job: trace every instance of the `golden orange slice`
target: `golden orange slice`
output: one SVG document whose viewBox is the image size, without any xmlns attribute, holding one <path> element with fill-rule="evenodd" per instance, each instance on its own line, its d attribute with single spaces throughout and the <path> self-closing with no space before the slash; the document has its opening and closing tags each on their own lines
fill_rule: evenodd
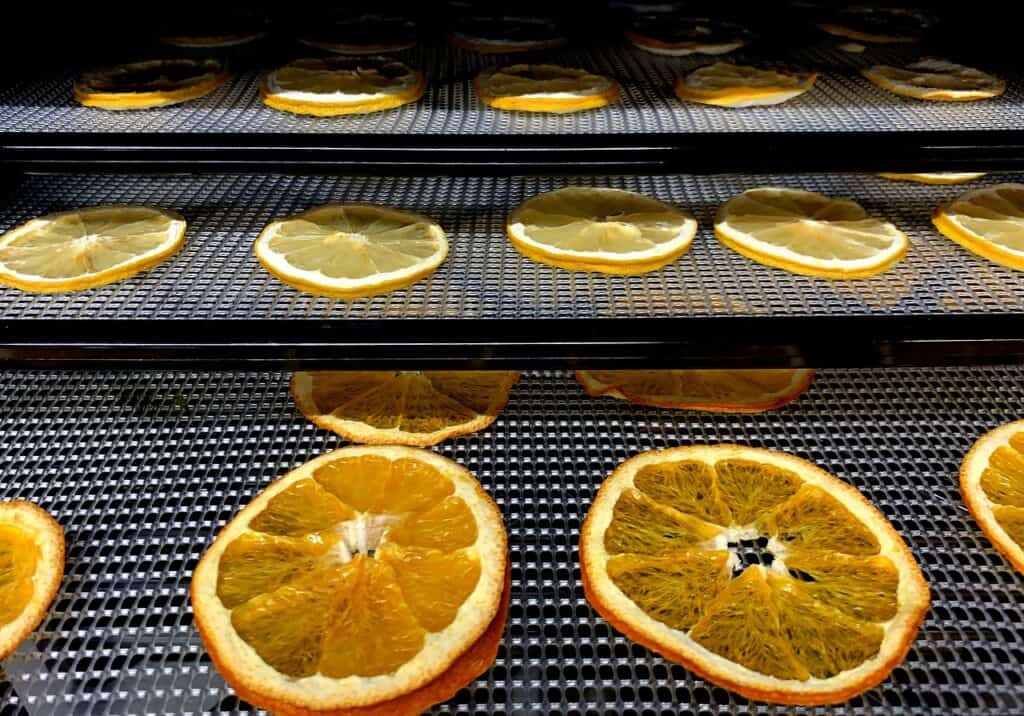
<svg viewBox="0 0 1024 716">
<path fill-rule="evenodd" d="M 960 468 L 960 492 L 971 513 L 987 537 L 1018 571 L 1024 572 L 1024 421 L 1017 421 L 1002 426 L 986 434 L 975 443 L 965 457 Z"/>
<path fill-rule="evenodd" d="M 469 51 L 488 54 L 535 51 L 562 47 L 567 39 L 560 34 L 554 21 L 548 18 L 536 17 L 496 15 L 490 16 L 464 17 L 459 20 L 449 35 L 449 41 L 455 46 Z"/>
<path fill-rule="evenodd" d="M 636 47 L 650 53 L 671 56 L 682 56 L 694 54 L 719 55 L 728 53 L 748 44 L 751 38 L 749 31 L 736 24 L 703 18 L 667 18 L 663 13 L 636 18 L 625 34 L 626 40 Z"/>
<path fill-rule="evenodd" d="M 728 107 L 747 107 L 779 104 L 809 91 L 817 78 L 817 73 L 762 69 L 754 67 L 720 62 L 700 68 L 677 80 L 675 87 L 676 96 L 681 100 Z"/>
<path fill-rule="evenodd" d="M 228 79 L 228 72 L 223 63 L 217 60 L 167 59 L 131 63 L 84 72 L 75 82 L 73 89 L 76 100 L 84 106 L 116 110 L 142 109 L 176 104 L 205 96 L 223 84 Z"/>
<path fill-rule="evenodd" d="M 986 172 L 949 172 L 927 173 L 896 173 L 882 172 L 878 176 L 895 181 L 905 181 L 933 185 L 952 185 L 970 182 L 985 176 Z"/>
<path fill-rule="evenodd" d="M 941 233 L 973 253 L 1005 266 L 1024 271 L 1024 184 L 999 184 L 969 191 L 952 201 L 937 207 L 932 216 L 933 223 Z"/>
<path fill-rule="evenodd" d="M 874 84 L 897 95 L 929 101 L 971 101 L 995 97 L 1004 93 L 1006 86 L 1005 81 L 982 71 L 942 60 L 929 58 L 901 67 L 878 65 L 863 70 L 862 74 Z"/>
<path fill-rule="evenodd" d="M 499 109 L 538 112 L 564 113 L 603 107 L 617 100 L 620 92 L 618 83 L 609 78 L 583 70 L 548 64 L 519 64 L 485 71 L 476 77 L 474 84 L 478 96 L 485 104 Z"/>
</svg>

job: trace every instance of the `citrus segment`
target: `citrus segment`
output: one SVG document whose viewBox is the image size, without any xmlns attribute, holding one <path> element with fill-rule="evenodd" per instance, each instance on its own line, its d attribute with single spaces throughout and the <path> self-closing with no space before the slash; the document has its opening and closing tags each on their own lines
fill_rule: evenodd
<svg viewBox="0 0 1024 716">
<path fill-rule="evenodd" d="M 709 465 L 700 461 L 680 461 L 648 465 L 638 471 L 634 480 L 635 487 L 656 502 L 715 525 L 726 526 L 732 522 L 732 514 L 721 493 L 715 473 Z"/>
<path fill-rule="evenodd" d="M 618 84 L 612 79 L 583 70 L 549 64 L 517 64 L 483 72 L 477 76 L 474 86 L 478 96 L 485 104 L 499 109 L 559 113 L 578 111 L 605 106 L 617 100 L 620 91 Z"/>
<path fill-rule="evenodd" d="M 645 555 L 666 555 L 711 539 L 722 531 L 691 516 L 658 504 L 638 490 L 633 489 L 623 493 L 614 508 L 616 517 L 604 536 L 604 546 L 609 554 L 634 553 Z"/>
<path fill-rule="evenodd" d="M 399 458 L 392 460 L 371 454 L 351 458 L 342 456 L 313 470 L 313 478 L 340 501 L 358 512 L 373 514 L 392 514 L 419 513 L 429 509 L 454 493 L 454 485 L 444 473 L 431 465 L 415 458 Z"/>
<path fill-rule="evenodd" d="M 859 520 L 838 500 L 821 487 L 803 484 L 793 496 L 765 515 L 760 527 L 785 547 L 810 548 L 851 555 L 876 555 L 880 549 L 879 542 L 870 528 Z"/>
<path fill-rule="evenodd" d="M 744 107 L 779 104 L 811 90 L 818 73 L 762 69 L 756 67 L 723 63 L 716 63 L 695 70 L 675 82 L 675 94 L 681 100 L 728 107 Z"/>
<path fill-rule="evenodd" d="M 429 631 L 439 631 L 451 624 L 463 602 L 468 598 L 479 579 L 481 569 L 478 556 L 460 552 L 449 553 L 427 548 L 402 547 L 390 544 L 381 549 L 379 557 L 393 569 L 404 599 L 418 622 Z"/>
<path fill-rule="evenodd" d="M 330 543 L 254 532 L 242 535 L 226 548 L 218 576 L 217 591 L 224 605 L 230 609 L 240 605 L 259 595 L 273 592 L 297 576 L 315 570 L 319 559 L 330 547 Z"/>
<path fill-rule="evenodd" d="M 716 486 L 730 512 L 731 519 L 730 524 L 749 525 L 759 516 L 784 503 L 798 492 L 802 484 L 800 477 L 794 472 L 763 461 L 729 458 L 715 462 Z"/>
<path fill-rule="evenodd" d="M 957 199 L 937 207 L 932 216 L 933 223 L 942 234 L 974 253 L 1002 265 L 1019 270 L 1024 270 L 1024 184 L 999 184 L 966 192 Z"/>
<path fill-rule="evenodd" d="M 906 181 L 934 185 L 946 185 L 966 183 L 985 176 L 986 172 L 950 172 L 928 173 L 894 173 L 882 172 L 877 176 L 896 181 Z"/>
<path fill-rule="evenodd" d="M 999 96 L 1005 91 L 1006 85 L 1005 81 L 976 69 L 937 59 L 926 59 L 901 67 L 878 65 L 863 70 L 862 74 L 874 84 L 897 95 L 923 100 L 940 101 L 971 101 Z"/>
<path fill-rule="evenodd" d="M 271 535 L 294 536 L 301 536 L 320 531 L 338 523 L 354 518 L 354 511 L 331 495 L 312 479 L 305 479 L 296 482 L 270 499 L 266 509 L 254 518 L 251 523 L 252 529 Z"/>
<path fill-rule="evenodd" d="M 794 549 L 791 545 L 786 551 L 784 561 L 787 572 L 802 580 L 801 587 L 813 598 L 855 618 L 875 622 L 884 622 L 895 616 L 898 610 L 897 596 L 899 577 L 899 572 L 889 559 L 880 555 L 856 556 L 821 549 L 816 544 L 815 549 Z"/>
<path fill-rule="evenodd" d="M 167 59 L 131 63 L 84 72 L 75 82 L 73 89 L 76 100 L 84 106 L 116 110 L 141 109 L 176 104 L 207 95 L 225 82 L 229 76 L 225 66 L 219 60 Z"/>
</svg>

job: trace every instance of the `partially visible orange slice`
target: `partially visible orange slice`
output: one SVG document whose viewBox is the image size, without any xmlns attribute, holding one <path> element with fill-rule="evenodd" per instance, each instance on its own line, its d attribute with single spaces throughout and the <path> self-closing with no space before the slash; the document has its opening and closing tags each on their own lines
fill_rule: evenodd
<svg viewBox="0 0 1024 716">
<path fill-rule="evenodd" d="M 862 74 L 874 84 L 897 95 L 929 101 L 971 101 L 995 97 L 1003 94 L 1006 88 L 1006 81 L 977 69 L 937 59 L 926 59 L 901 67 L 878 65 L 863 70 Z"/>
<path fill-rule="evenodd" d="M 881 172 L 878 176 L 895 181 L 905 181 L 933 185 L 950 185 L 970 182 L 985 176 L 986 172 L 949 172 L 927 173 L 897 173 Z"/>
<path fill-rule="evenodd" d="M 698 69 L 678 79 L 675 85 L 675 93 L 681 100 L 726 107 L 746 107 L 779 104 L 809 91 L 817 78 L 817 73 L 761 69 L 755 67 L 725 63 L 716 63 Z"/>
<path fill-rule="evenodd" d="M 609 78 L 583 70 L 548 64 L 518 64 L 483 72 L 477 76 L 474 84 L 477 94 L 484 103 L 499 109 L 539 112 L 565 113 L 603 107 L 617 100 L 620 92 L 618 83 Z"/>
<path fill-rule="evenodd" d="M 627 41 L 642 50 L 659 55 L 682 56 L 693 54 L 722 55 L 749 44 L 751 38 L 749 31 L 739 25 L 702 18 L 666 18 L 663 14 L 638 17 L 625 34 Z"/>
<path fill-rule="evenodd" d="M 176 104 L 205 96 L 227 81 L 228 73 L 223 63 L 217 60 L 168 59 L 131 63 L 84 72 L 74 83 L 74 96 L 79 103 L 85 106 L 116 110 L 142 109 Z"/>
<path fill-rule="evenodd" d="M 539 17 L 511 16 L 498 15 L 460 18 L 449 35 L 449 41 L 455 46 L 475 52 L 491 54 L 533 51 L 558 48 L 566 44 L 566 39 L 560 34 L 554 21 L 548 18 Z"/>
</svg>

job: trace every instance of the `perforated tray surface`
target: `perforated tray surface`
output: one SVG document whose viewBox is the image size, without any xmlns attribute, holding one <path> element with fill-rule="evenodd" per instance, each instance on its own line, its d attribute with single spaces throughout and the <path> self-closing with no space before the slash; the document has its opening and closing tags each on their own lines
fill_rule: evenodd
<svg viewBox="0 0 1024 716">
<path fill-rule="evenodd" d="M 0 229 L 5 230 L 32 217 L 68 208 L 115 203 L 152 204 L 180 212 L 190 222 L 183 251 L 152 271 L 113 285 L 71 294 L 37 295 L 0 287 L 0 319 L 343 319 L 464 318 L 475 319 L 626 318 L 682 316 L 755 316 L 997 314 L 1024 310 L 1024 275 L 971 254 L 935 231 L 928 217 L 935 206 L 966 191 L 964 186 L 925 186 L 887 180 L 870 175 L 734 176 L 700 177 L 478 178 L 460 179 L 249 176 L 91 176 L 28 176 L 0 209 Z M 265 272 L 255 259 L 251 247 L 262 228 L 272 220 L 326 202 L 371 202 L 419 212 L 438 220 L 450 237 L 450 255 L 439 270 L 411 287 L 368 299 L 343 301 L 314 297 L 289 288 Z M 610 186 L 634 190 L 691 209 L 701 228 L 689 253 L 664 269 L 640 276 L 620 277 L 555 269 L 520 256 L 504 235 L 507 212 L 527 197 L 566 185 Z M 868 280 L 842 281 L 807 278 L 759 265 L 723 246 L 713 235 L 713 214 L 722 203 L 743 190 L 760 185 L 799 187 L 860 201 L 870 212 L 886 217 L 909 235 L 912 244 L 905 259 L 890 271 Z M 1021 180 L 1017 175 L 990 175 L 984 182 Z"/>
<path fill-rule="evenodd" d="M 1024 581 L 994 550 L 969 516 L 957 493 L 957 468 L 963 455 L 981 433 L 1022 415 L 1024 369 L 996 368 L 821 372 L 807 395 L 779 412 L 745 416 L 663 411 L 587 397 L 567 374 L 525 374 L 498 422 L 481 433 L 447 442 L 438 449 L 475 473 L 502 509 L 510 538 L 513 586 L 510 619 L 494 668 L 436 712 L 467 714 L 841 714 L 853 716 L 904 714 L 1018 714 L 1024 711 L 1024 625 L 1020 618 Z M 27 498 L 50 510 L 67 530 L 68 556 L 65 580 L 46 621 L 0 670 L 0 713 L 4 716 L 86 714 L 190 714 L 249 712 L 217 675 L 193 628 L 188 593 L 191 570 L 220 527 L 267 483 L 292 468 L 343 443 L 300 417 L 288 396 L 287 375 L 5 373 L 0 381 L 0 499 Z M 907 658 L 881 686 L 838 707 L 804 710 L 753 704 L 711 685 L 623 638 L 596 616 L 584 600 L 577 564 L 578 529 L 598 485 L 622 460 L 643 450 L 717 441 L 776 448 L 807 458 L 856 486 L 885 513 L 912 548 L 931 586 L 934 604 Z"/>
<path fill-rule="evenodd" d="M 411 135 L 580 135 L 603 134 L 753 132 L 898 132 L 920 130 L 1018 130 L 1024 105 L 1024 87 L 1018 73 L 1007 77 L 1009 88 L 1002 97 L 980 102 L 957 103 L 927 102 L 900 97 L 876 87 L 859 74 L 860 69 L 879 63 L 908 63 L 935 48 L 896 49 L 870 46 L 863 54 L 844 53 L 826 42 L 779 57 L 755 45 L 728 56 L 727 60 L 743 64 L 780 63 L 823 73 L 812 91 L 778 106 L 732 110 L 678 101 L 672 89 L 675 78 L 715 59 L 707 56 L 660 57 L 626 45 L 587 49 L 573 48 L 525 56 L 530 61 L 550 62 L 589 69 L 618 79 L 623 89 L 621 102 L 602 109 L 564 115 L 501 111 L 485 106 L 475 97 L 471 80 L 484 67 L 524 61 L 524 56 L 481 55 L 445 46 L 416 49 L 398 56 L 427 74 L 431 84 L 422 100 L 387 112 L 331 118 L 303 117 L 269 109 L 259 99 L 259 71 L 243 71 L 207 97 L 179 105 L 149 110 L 115 112 L 78 106 L 71 93 L 73 73 L 41 81 L 21 82 L 0 91 L 0 132 L 85 133 L 97 132 L 182 133 L 365 134 L 396 136 L 396 142 Z"/>
</svg>

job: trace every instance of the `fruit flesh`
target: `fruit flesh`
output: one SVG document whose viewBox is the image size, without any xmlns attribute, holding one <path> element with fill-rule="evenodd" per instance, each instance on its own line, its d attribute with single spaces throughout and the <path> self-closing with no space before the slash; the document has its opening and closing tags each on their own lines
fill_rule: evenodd
<svg viewBox="0 0 1024 716">
<path fill-rule="evenodd" d="M 12 525 L 0 525 L 0 628 L 10 623 L 19 617 L 30 602 L 34 592 L 32 579 L 36 571 L 41 554 L 39 548 L 28 533 Z"/>
<path fill-rule="evenodd" d="M 980 477 L 980 486 L 985 495 L 993 504 L 993 516 L 1014 543 L 1024 547 L 1024 431 L 1011 436 L 1007 444 L 1000 446 L 994 450 Z"/>
</svg>

